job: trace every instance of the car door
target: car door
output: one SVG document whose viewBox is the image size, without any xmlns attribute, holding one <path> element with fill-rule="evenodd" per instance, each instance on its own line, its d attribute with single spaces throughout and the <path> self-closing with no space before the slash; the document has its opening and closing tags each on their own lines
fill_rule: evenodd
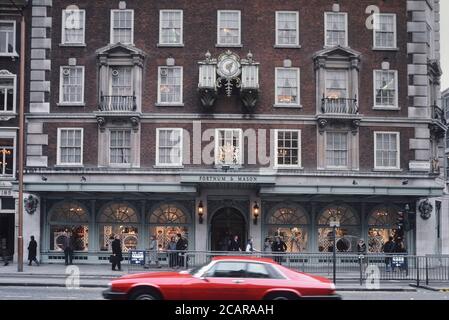
<svg viewBox="0 0 449 320">
<path fill-rule="evenodd" d="M 192 279 L 192 281 L 184 286 L 183 295 L 186 300 L 235 300 L 246 299 L 246 281 L 245 277 L 246 263 L 237 261 L 221 261 L 216 263 L 203 275 L 199 278 Z"/>
<path fill-rule="evenodd" d="M 283 288 L 288 286 L 287 280 L 283 277 L 270 266 L 266 264 L 262 263 L 251 262 L 247 264 L 246 277 L 246 293 L 249 300 L 259 300 L 263 298 L 269 290 L 277 288 Z"/>
</svg>

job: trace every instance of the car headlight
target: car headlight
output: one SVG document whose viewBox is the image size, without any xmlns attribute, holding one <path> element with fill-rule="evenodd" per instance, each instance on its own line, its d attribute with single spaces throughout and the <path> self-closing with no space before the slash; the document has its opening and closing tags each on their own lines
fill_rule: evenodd
<svg viewBox="0 0 449 320">
<path fill-rule="evenodd" d="M 112 282 L 110 282 L 107 284 L 108 288 L 108 289 L 112 289 Z"/>
<path fill-rule="evenodd" d="M 336 287 L 334 283 L 331 283 L 330 285 L 330 289 L 334 291 L 336 290 Z"/>
</svg>

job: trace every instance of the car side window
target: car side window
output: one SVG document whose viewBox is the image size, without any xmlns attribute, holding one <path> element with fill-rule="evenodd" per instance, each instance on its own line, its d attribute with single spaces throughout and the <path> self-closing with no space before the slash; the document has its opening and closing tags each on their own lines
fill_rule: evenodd
<svg viewBox="0 0 449 320">
<path fill-rule="evenodd" d="M 245 271 L 246 267 L 245 263 L 235 262 L 218 262 L 213 269 L 208 272 L 207 276 L 210 277 L 233 278 L 241 278 L 245 277 Z"/>
<path fill-rule="evenodd" d="M 249 263 L 248 265 L 246 278 L 271 278 L 270 272 L 269 272 L 264 264 L 256 263 Z"/>
</svg>

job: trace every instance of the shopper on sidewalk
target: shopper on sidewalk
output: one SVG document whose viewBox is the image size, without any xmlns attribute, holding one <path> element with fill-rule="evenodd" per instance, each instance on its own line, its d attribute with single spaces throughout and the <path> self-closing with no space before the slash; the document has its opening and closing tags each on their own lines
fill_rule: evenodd
<svg viewBox="0 0 449 320">
<path fill-rule="evenodd" d="M 35 240 L 34 236 L 31 236 L 31 239 L 28 246 L 28 258 L 29 264 L 27 265 L 31 266 L 33 261 L 35 262 L 38 267 L 39 265 L 39 263 L 37 259 L 37 243 Z"/>
<path fill-rule="evenodd" d="M 64 247 L 65 266 L 66 265 L 72 265 L 73 255 L 73 248 L 71 232 L 70 234 L 67 229 L 65 232 Z"/>
<path fill-rule="evenodd" d="M 179 233 L 178 232 L 177 237 L 176 249 L 178 252 L 178 267 L 187 267 L 187 261 L 185 260 L 186 256 L 185 257 L 185 252 L 188 248 L 188 243 L 186 239 L 182 237 L 183 236 Z"/>
<path fill-rule="evenodd" d="M 391 254 L 395 252 L 395 248 L 396 246 L 393 240 L 393 238 L 394 237 L 390 236 L 388 241 L 384 244 L 383 248 L 383 252 L 388 256 L 385 258 L 386 270 L 388 272 L 392 271 L 392 259 Z"/>
<path fill-rule="evenodd" d="M 153 235 L 154 236 L 151 236 L 149 247 L 149 262 L 148 266 L 151 266 L 151 263 L 154 262 L 157 268 L 158 266 L 159 268 L 158 249 L 158 242 L 157 237 Z"/>
<path fill-rule="evenodd" d="M 4 262 L 4 266 L 7 266 L 9 264 L 8 257 L 7 246 L 7 242 L 6 238 L 2 238 L 1 241 L 0 245 L 0 249 L 3 261 Z"/>
<path fill-rule="evenodd" d="M 174 236 L 172 236 L 170 242 L 169 242 L 167 247 L 169 258 L 169 267 L 171 268 L 175 268 L 177 265 L 177 253 L 175 252 L 176 250 L 176 240 Z"/>
<path fill-rule="evenodd" d="M 114 240 L 113 240 L 111 244 L 112 250 L 111 262 L 112 264 L 112 270 L 115 271 L 117 266 L 118 267 L 118 271 L 121 271 L 121 261 L 123 260 L 122 253 L 122 249 L 121 242 L 118 235 L 116 235 Z"/>
</svg>

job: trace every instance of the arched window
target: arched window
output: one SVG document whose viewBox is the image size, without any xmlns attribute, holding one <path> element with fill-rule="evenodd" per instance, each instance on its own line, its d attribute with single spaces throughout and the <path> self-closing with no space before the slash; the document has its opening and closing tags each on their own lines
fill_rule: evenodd
<svg viewBox="0 0 449 320">
<path fill-rule="evenodd" d="M 360 238 L 361 232 L 361 228 L 360 219 L 357 213 L 351 208 L 345 205 L 333 205 L 324 209 L 318 217 L 318 228 L 319 252 L 332 252 L 334 244 L 333 233 L 333 229 L 331 226 L 331 221 L 336 221 L 340 224 L 336 231 L 336 247 L 339 252 L 357 252 L 357 243 Z"/>
<path fill-rule="evenodd" d="M 398 208 L 392 205 L 383 205 L 373 209 L 368 218 L 368 248 L 369 252 L 374 253 L 381 253 L 383 250 L 383 246 L 388 240 L 390 236 L 394 238 L 397 229 L 398 213 Z"/>
<path fill-rule="evenodd" d="M 88 251 L 88 231 L 89 215 L 84 206 L 77 202 L 73 201 L 66 201 L 55 204 L 51 209 L 49 213 L 50 235 L 50 250 L 62 251 L 67 238 L 72 237 L 73 249 L 76 251 Z"/>
<path fill-rule="evenodd" d="M 139 218 L 136 209 L 126 202 L 119 203 L 110 203 L 101 209 L 98 218 L 99 225 L 100 230 L 99 235 L 100 251 L 111 251 L 111 243 L 115 236 L 119 236 L 122 244 L 122 250 L 125 252 L 136 249 L 138 242 L 138 228 Z"/>
<path fill-rule="evenodd" d="M 190 216 L 185 209 L 173 203 L 162 204 L 157 207 L 150 210 L 147 215 L 147 220 L 149 223 L 149 233 L 150 237 L 155 236 L 158 243 L 158 247 L 162 249 L 166 249 L 171 239 L 180 233 L 187 241 L 189 240 Z"/>
<path fill-rule="evenodd" d="M 267 237 L 274 241 L 276 237 L 280 237 L 284 241 L 287 246 L 287 252 L 302 252 L 307 250 L 308 236 L 307 229 L 308 221 L 307 214 L 304 209 L 296 206 L 286 206 L 274 210 L 272 213 L 267 216 L 266 224 L 267 228 Z"/>
</svg>

